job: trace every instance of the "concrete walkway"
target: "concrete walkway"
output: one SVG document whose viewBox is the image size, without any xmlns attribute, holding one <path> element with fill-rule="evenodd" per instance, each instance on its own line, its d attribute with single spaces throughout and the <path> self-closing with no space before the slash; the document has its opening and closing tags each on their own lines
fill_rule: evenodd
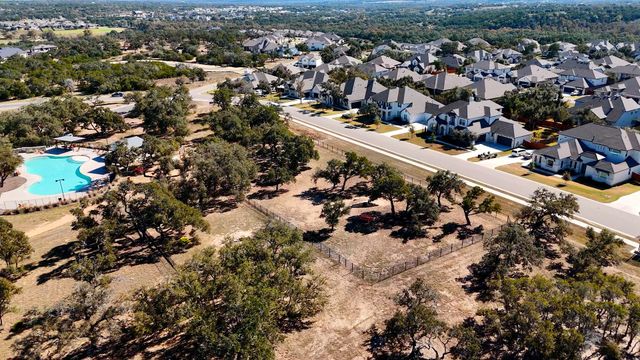
<svg viewBox="0 0 640 360">
<path fill-rule="evenodd" d="M 357 128 L 348 128 L 336 121 L 325 121 L 321 118 L 304 115 L 298 108 L 286 107 L 282 111 L 290 114 L 296 122 L 316 128 L 328 133 L 336 135 L 351 142 L 373 148 L 377 151 L 397 158 L 403 161 L 422 164 L 433 169 L 447 169 L 458 174 L 466 180 L 476 183 L 501 196 L 519 199 L 522 202 L 527 201 L 536 189 L 543 188 L 555 193 L 566 193 L 561 190 L 461 159 L 442 153 L 422 148 L 407 142 L 402 142 L 392 138 Z M 640 228 L 636 223 L 640 218 L 636 213 L 632 213 L 589 199 L 577 195 L 580 210 L 575 219 L 599 228 L 608 228 L 630 239 L 636 239 L 640 234 Z"/>
</svg>

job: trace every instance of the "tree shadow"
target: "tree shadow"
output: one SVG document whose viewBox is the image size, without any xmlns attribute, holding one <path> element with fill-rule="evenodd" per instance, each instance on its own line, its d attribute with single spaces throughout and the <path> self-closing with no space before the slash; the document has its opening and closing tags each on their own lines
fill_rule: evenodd
<svg viewBox="0 0 640 360">
<path fill-rule="evenodd" d="M 333 192 L 331 188 L 323 189 L 318 189 L 317 187 L 313 187 L 293 196 L 303 199 L 308 200 L 314 205 L 320 205 L 327 201 L 331 201 L 344 198 L 337 193 Z"/>
<path fill-rule="evenodd" d="M 316 243 L 324 242 L 330 238 L 332 233 L 331 229 L 327 228 L 323 228 L 325 229 L 315 230 L 310 230 L 303 233 L 303 240 L 307 242 Z"/>
<path fill-rule="evenodd" d="M 280 195 L 281 194 L 288 192 L 290 190 L 284 189 L 277 189 L 279 190 L 271 189 L 262 189 L 248 195 L 248 198 L 252 200 L 266 200 L 274 198 Z"/>
</svg>

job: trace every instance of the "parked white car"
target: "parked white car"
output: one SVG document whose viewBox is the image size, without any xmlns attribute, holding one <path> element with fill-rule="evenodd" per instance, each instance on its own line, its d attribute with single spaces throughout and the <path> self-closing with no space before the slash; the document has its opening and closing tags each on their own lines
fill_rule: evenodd
<svg viewBox="0 0 640 360">
<path fill-rule="evenodd" d="M 513 149 L 512 152 L 511 156 L 514 157 L 518 157 L 523 156 L 526 152 L 526 150 L 522 148 L 515 148 L 517 149 Z"/>
</svg>

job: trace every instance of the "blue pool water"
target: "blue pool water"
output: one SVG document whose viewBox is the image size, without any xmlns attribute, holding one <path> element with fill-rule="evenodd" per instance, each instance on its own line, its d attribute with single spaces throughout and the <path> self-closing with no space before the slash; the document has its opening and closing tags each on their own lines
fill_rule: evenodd
<svg viewBox="0 0 640 360">
<path fill-rule="evenodd" d="M 60 183 L 56 182 L 57 179 L 63 179 L 62 184 L 65 193 L 80 191 L 84 189 L 91 183 L 91 179 L 80 172 L 80 167 L 82 162 L 73 160 L 71 156 L 62 157 L 54 156 L 38 156 L 26 161 L 25 165 L 28 173 L 41 176 L 41 180 L 27 188 L 29 193 L 37 195 L 61 195 Z"/>
</svg>

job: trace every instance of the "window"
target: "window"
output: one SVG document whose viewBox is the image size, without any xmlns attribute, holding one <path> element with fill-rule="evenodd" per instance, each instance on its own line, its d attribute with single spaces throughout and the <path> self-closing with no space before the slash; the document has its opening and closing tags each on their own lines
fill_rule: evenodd
<svg viewBox="0 0 640 360">
<path fill-rule="evenodd" d="M 547 159 L 546 164 L 547 162 L 547 166 L 552 167 L 553 167 L 554 163 L 554 160 L 552 159 Z"/>
<path fill-rule="evenodd" d="M 614 154 L 620 154 L 621 152 L 619 150 L 615 149 L 610 149 L 610 152 Z"/>
</svg>

